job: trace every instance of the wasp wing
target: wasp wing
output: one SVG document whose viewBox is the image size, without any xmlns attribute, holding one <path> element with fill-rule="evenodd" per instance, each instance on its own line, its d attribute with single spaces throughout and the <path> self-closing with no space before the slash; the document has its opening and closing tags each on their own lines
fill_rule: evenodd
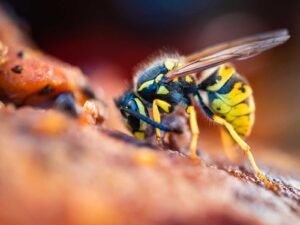
<svg viewBox="0 0 300 225">
<path fill-rule="evenodd" d="M 230 61 L 240 60 L 244 60 L 255 56 L 267 50 L 282 44 L 287 41 L 290 37 L 287 30 L 283 29 L 264 33 L 243 38 L 228 42 L 223 43 L 204 50 L 198 53 L 186 57 L 186 63 L 178 68 L 176 68 L 168 73 L 168 80 L 171 80 L 177 77 L 185 76 L 185 75 L 201 71 Z"/>
</svg>

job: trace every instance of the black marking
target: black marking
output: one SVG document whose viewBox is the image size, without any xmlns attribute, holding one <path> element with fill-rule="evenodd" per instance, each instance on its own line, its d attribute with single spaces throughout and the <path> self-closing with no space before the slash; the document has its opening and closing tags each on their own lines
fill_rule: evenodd
<svg viewBox="0 0 300 225">
<path fill-rule="evenodd" d="M 187 82 L 185 78 L 186 77 L 181 77 L 177 80 L 179 81 L 173 81 L 173 83 L 179 83 L 179 85 L 183 91 L 185 95 L 187 95 L 195 92 L 196 91 L 197 93 L 197 87 L 195 82 L 195 78 L 192 76 L 190 76 L 193 81 L 191 82 Z"/>
<path fill-rule="evenodd" d="M 152 102 L 155 98 L 155 94 L 158 89 L 158 87 L 157 83 L 154 82 L 153 84 L 149 85 L 149 86 L 144 88 L 140 91 L 138 91 L 138 94 L 144 99 L 149 102 Z"/>
<path fill-rule="evenodd" d="M 171 104 L 171 106 L 175 106 L 181 102 L 182 102 L 184 97 L 184 92 L 183 94 L 182 89 L 179 83 L 171 82 L 167 83 L 162 85 L 166 87 L 165 88 L 169 90 L 169 93 L 167 94 L 158 94 L 154 96 L 156 100 L 157 99 L 160 99 L 165 101 Z"/>
<path fill-rule="evenodd" d="M 47 95 L 53 92 L 54 91 L 54 87 L 50 86 L 51 85 L 47 85 L 41 89 L 38 93 L 40 95 Z"/>
<path fill-rule="evenodd" d="M 141 122 L 140 119 L 139 119 L 134 116 L 133 116 L 130 114 L 125 117 L 124 116 L 124 111 L 123 111 L 120 109 L 123 116 L 123 117 L 127 119 L 128 126 L 130 127 L 132 133 L 137 132 L 144 132 L 144 131 L 140 129 Z"/>
<path fill-rule="evenodd" d="M 23 68 L 22 66 L 18 65 L 14 66 L 11 70 L 15 73 L 20 74 L 22 72 Z"/>
<path fill-rule="evenodd" d="M 239 89 L 242 93 L 245 93 L 246 91 L 245 86 L 244 88 L 245 84 L 243 82 L 242 85 Z"/>
<path fill-rule="evenodd" d="M 201 108 L 206 115 L 207 116 L 211 119 L 212 119 L 214 114 L 211 110 L 204 102 L 200 94 L 199 93 L 195 94 L 195 97 L 199 97 L 195 99 L 198 99 L 199 102 L 198 102 Z"/>
<path fill-rule="evenodd" d="M 24 56 L 24 51 L 20 50 L 22 51 L 18 51 L 16 55 L 18 56 L 16 57 L 23 58 Z"/>
<path fill-rule="evenodd" d="M 218 74 L 219 72 L 219 68 L 217 69 L 210 75 L 199 84 L 198 85 L 198 89 L 205 90 L 209 87 L 218 83 L 218 81 L 222 79 L 222 77 Z"/>
<path fill-rule="evenodd" d="M 219 107 L 215 108 L 219 111 L 222 109 Z"/>
<path fill-rule="evenodd" d="M 218 81 L 219 81 L 223 78 L 222 77 L 221 75 L 217 75 L 215 79 Z"/>
<path fill-rule="evenodd" d="M 220 99 L 216 92 L 210 92 L 206 93 L 208 94 L 208 100 L 210 104 L 213 103 L 214 99 Z"/>
<path fill-rule="evenodd" d="M 219 94 L 227 94 L 231 92 L 234 87 L 235 84 L 239 82 L 242 82 L 243 84 L 243 80 L 235 74 L 233 74 L 226 82 L 217 92 Z"/>
</svg>

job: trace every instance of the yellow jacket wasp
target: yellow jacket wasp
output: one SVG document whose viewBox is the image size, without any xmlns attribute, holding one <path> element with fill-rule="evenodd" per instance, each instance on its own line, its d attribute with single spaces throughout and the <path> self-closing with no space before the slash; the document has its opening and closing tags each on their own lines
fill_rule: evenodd
<svg viewBox="0 0 300 225">
<path fill-rule="evenodd" d="M 138 72 L 134 80 L 134 88 L 115 100 L 117 106 L 120 110 L 127 127 L 133 134 L 137 138 L 145 139 L 148 129 L 148 125 L 155 127 L 157 140 L 161 139 L 161 130 L 167 132 L 180 132 L 180 131 L 161 124 L 161 113 L 166 114 L 171 114 L 179 104 L 186 106 L 186 111 L 189 116 L 189 120 L 192 136 L 192 140 L 190 144 L 190 157 L 193 159 L 197 158 L 197 144 L 199 132 L 195 109 L 192 103 L 193 98 L 199 103 L 200 107 L 208 118 L 218 124 L 222 125 L 230 136 L 241 148 L 245 153 L 249 160 L 257 176 L 270 188 L 277 188 L 263 174 L 257 166 L 254 159 L 249 146 L 243 139 L 250 134 L 254 121 L 254 116 L 255 106 L 251 88 L 244 78 L 240 76 L 228 62 L 248 59 L 287 41 L 290 37 L 287 30 L 276 30 L 220 44 L 186 57 L 167 55 L 159 58 L 152 63 L 146 68 Z M 198 83 L 195 75 L 204 70 L 202 82 Z M 204 103 L 200 90 L 205 92 L 208 96 L 208 105 Z M 150 117 L 147 109 L 152 109 L 153 121 Z"/>
</svg>

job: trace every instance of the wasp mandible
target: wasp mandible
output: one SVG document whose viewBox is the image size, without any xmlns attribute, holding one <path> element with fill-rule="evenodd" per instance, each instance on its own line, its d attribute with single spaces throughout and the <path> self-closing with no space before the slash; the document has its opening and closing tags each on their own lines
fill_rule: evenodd
<svg viewBox="0 0 300 225">
<path fill-rule="evenodd" d="M 190 156 L 193 160 L 197 158 L 197 146 L 199 130 L 197 121 L 196 112 L 193 103 L 193 98 L 197 102 L 202 110 L 209 119 L 223 127 L 230 136 L 234 142 L 238 144 L 245 153 L 259 179 L 264 182 L 267 187 L 272 188 L 277 188 L 264 175 L 257 166 L 251 151 L 250 147 L 243 139 L 249 135 L 254 122 L 255 105 L 251 88 L 245 79 L 237 73 L 234 67 L 229 62 L 248 59 L 257 55 L 263 52 L 286 42 L 290 37 L 286 29 L 282 29 L 251 36 L 224 43 L 211 47 L 192 55 L 185 57 L 177 55 L 164 55 L 155 60 L 146 68 L 144 68 L 137 73 L 134 79 L 134 86 L 133 90 L 126 91 L 123 95 L 115 100 L 116 104 L 120 111 L 127 127 L 133 134 L 137 138 L 146 139 L 149 125 L 155 128 L 157 140 L 161 140 L 161 130 L 167 132 L 178 132 L 180 131 L 161 124 L 161 114 L 169 114 L 173 112 L 175 108 L 183 105 L 189 117 L 189 122 L 192 135 L 192 139 L 190 145 Z M 208 105 L 203 100 L 199 90 L 206 92 L 208 98 Z M 202 71 L 203 80 L 199 83 L 195 76 Z M 148 109 L 152 110 L 153 120 L 149 116 Z"/>
</svg>

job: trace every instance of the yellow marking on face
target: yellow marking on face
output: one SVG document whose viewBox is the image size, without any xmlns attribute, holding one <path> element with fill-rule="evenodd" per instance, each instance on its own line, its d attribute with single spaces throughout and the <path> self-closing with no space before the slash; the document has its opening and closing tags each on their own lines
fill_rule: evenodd
<svg viewBox="0 0 300 225">
<path fill-rule="evenodd" d="M 171 104 L 167 102 L 162 100 L 156 99 L 156 101 L 155 99 L 156 103 L 163 111 L 167 113 L 171 111 L 170 110 Z"/>
<path fill-rule="evenodd" d="M 138 91 L 142 91 L 143 89 L 147 88 L 154 83 L 154 80 L 150 80 L 145 82 L 138 88 Z"/>
<path fill-rule="evenodd" d="M 135 101 L 138 107 L 139 111 L 139 113 L 146 116 L 145 108 L 142 102 L 139 98 L 134 98 Z"/>
<path fill-rule="evenodd" d="M 166 87 L 162 85 L 163 86 L 160 86 L 157 92 L 157 94 L 165 95 L 169 93 L 169 91 Z"/>
<path fill-rule="evenodd" d="M 218 114 L 224 114 L 228 113 L 231 109 L 231 107 L 229 106 L 220 99 L 214 99 L 211 105 L 212 108 L 214 112 L 216 112 Z"/>
<path fill-rule="evenodd" d="M 143 104 L 139 98 L 135 98 L 135 101 L 138 107 L 139 111 L 139 113 L 145 116 L 147 116 L 146 113 L 145 108 Z M 140 125 L 139 130 L 141 131 L 146 130 L 147 126 L 147 123 L 144 121 L 140 120 Z"/>
<path fill-rule="evenodd" d="M 141 140 L 145 139 L 145 134 L 142 132 L 134 132 L 134 136 L 138 139 L 143 139 Z"/>
<path fill-rule="evenodd" d="M 185 77 L 185 81 L 189 83 L 192 83 L 193 81 L 192 77 L 188 75 L 188 76 Z"/>
<path fill-rule="evenodd" d="M 209 86 L 208 85 L 207 90 L 212 91 L 216 91 L 220 89 L 230 78 L 235 72 L 235 71 L 234 67 L 226 65 L 221 65 L 218 70 L 218 76 L 220 76 L 220 80 L 217 80 L 217 83 Z"/>
<path fill-rule="evenodd" d="M 158 83 L 159 83 L 159 82 L 163 76 L 163 74 L 159 74 L 155 79 L 155 82 Z"/>
<path fill-rule="evenodd" d="M 172 59 L 167 59 L 164 63 L 165 66 L 169 71 L 173 69 L 176 65 L 176 60 Z"/>
<path fill-rule="evenodd" d="M 252 90 L 249 85 L 244 84 L 244 87 L 242 82 L 238 82 L 236 83 L 235 83 L 233 88 L 229 93 L 225 94 L 217 94 L 217 96 L 223 100 L 226 104 L 231 105 L 229 106 L 235 105 L 245 100 L 252 94 Z M 244 92 L 241 90 L 240 89 L 243 85 L 244 91 Z"/>
</svg>

